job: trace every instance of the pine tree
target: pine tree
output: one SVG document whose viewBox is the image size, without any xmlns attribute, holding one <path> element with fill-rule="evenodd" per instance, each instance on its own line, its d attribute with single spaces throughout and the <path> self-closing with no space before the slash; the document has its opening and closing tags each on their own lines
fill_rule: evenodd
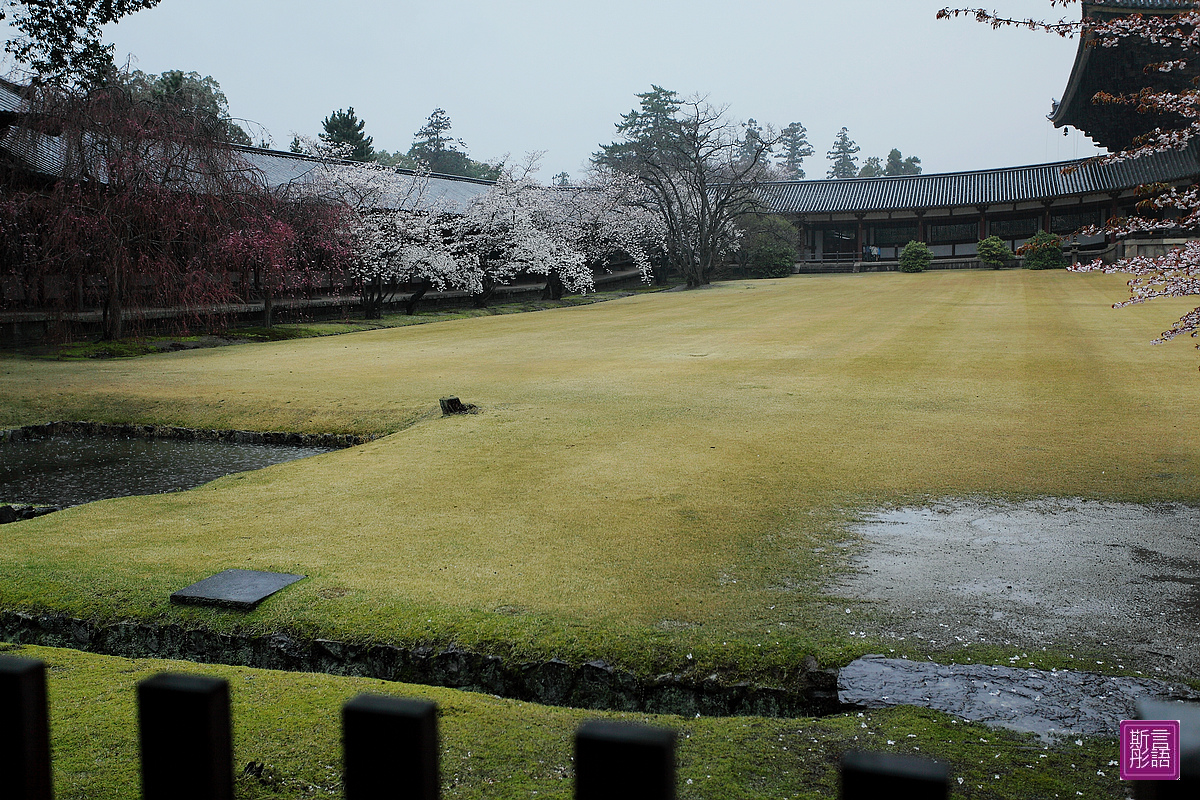
<svg viewBox="0 0 1200 800">
<path fill-rule="evenodd" d="M 757 158 L 762 148 L 762 139 L 763 129 L 754 118 L 750 118 L 743 126 L 745 132 L 740 147 L 742 160 L 747 160 Z"/>
<path fill-rule="evenodd" d="M 876 177 L 883 176 L 885 173 L 881 158 L 872 156 L 868 158 L 864 163 L 858 173 L 858 177 Z"/>
<path fill-rule="evenodd" d="M 499 168 L 475 161 L 468 156 L 464 140 L 450 137 L 451 121 L 444 109 L 436 108 L 418 132 L 408 153 L 410 159 L 424 164 L 434 173 L 495 180 L 499 174 Z"/>
<path fill-rule="evenodd" d="M 893 148 L 888 155 L 886 165 L 882 174 L 887 176 L 916 175 L 921 173 L 921 158 L 913 156 L 904 159 L 899 149 Z"/>
<path fill-rule="evenodd" d="M 354 109 L 351 107 L 344 111 L 339 109 L 324 119 L 322 123 L 325 132 L 319 135 L 325 143 L 349 145 L 352 149 L 347 156 L 349 160 L 367 162 L 374 160 L 373 138 L 364 135 L 363 130 L 366 122 L 357 118 Z"/>
<path fill-rule="evenodd" d="M 781 152 L 775 157 L 782 167 L 786 177 L 791 180 L 801 180 L 805 178 L 805 172 L 802 167 L 803 159 L 814 154 L 814 150 L 808 141 L 806 128 L 798 122 L 793 122 L 783 129 L 780 136 Z"/>
<path fill-rule="evenodd" d="M 855 156 L 861 149 L 848 137 L 848 128 L 842 127 L 836 138 L 831 150 L 827 153 L 827 157 L 832 163 L 826 178 L 852 178 L 857 176 L 858 172 L 857 157 Z"/>
</svg>

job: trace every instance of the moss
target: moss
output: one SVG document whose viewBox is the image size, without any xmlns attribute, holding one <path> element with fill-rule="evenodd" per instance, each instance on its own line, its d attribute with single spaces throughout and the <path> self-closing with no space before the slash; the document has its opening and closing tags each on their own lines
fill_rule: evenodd
<svg viewBox="0 0 1200 800">
<path fill-rule="evenodd" d="M 56 796 L 65 800 L 101 797 L 117 800 L 139 797 L 135 683 L 163 670 L 225 677 L 231 684 L 237 798 L 341 797 L 340 705 L 358 693 L 371 692 L 429 699 L 439 704 L 442 793 L 447 798 L 543 797 L 570 798 L 573 794 L 572 742 L 574 729 L 587 718 L 606 717 L 671 728 L 677 733 L 677 787 L 681 800 L 729 798 L 829 798 L 837 795 L 837 761 L 846 750 L 865 749 L 939 759 L 949 764 L 953 797 L 1025 800 L 1032 797 L 1122 798 L 1126 794 L 1110 762 L 1116 760 L 1116 741 L 1071 738 L 1049 745 L 1031 737 L 964 722 L 943 714 L 908 708 L 841 714 L 822 719 L 695 718 L 604 713 L 546 707 L 463 692 L 364 679 L 276 672 L 156 660 L 132 660 L 35 647 L 9 648 L 8 653 L 47 661 Z"/>
</svg>

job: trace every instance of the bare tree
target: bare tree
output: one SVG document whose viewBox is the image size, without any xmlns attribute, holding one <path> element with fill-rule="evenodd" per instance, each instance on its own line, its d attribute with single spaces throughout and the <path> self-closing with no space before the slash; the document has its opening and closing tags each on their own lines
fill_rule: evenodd
<svg viewBox="0 0 1200 800">
<path fill-rule="evenodd" d="M 727 121 L 724 107 L 712 106 L 703 96 L 680 99 L 676 93 L 654 85 L 649 93 L 639 94 L 640 107 L 623 116 L 617 128 L 622 140 L 603 147 L 593 157 L 593 165 L 636 177 L 647 188 L 647 206 L 661 217 L 665 231 L 668 263 L 692 288 L 708 284 L 726 255 L 736 250 L 738 237 L 735 219 L 754 205 L 758 184 L 767 178 L 771 152 L 778 138 L 773 130 L 753 128 L 754 136 L 741 135 L 747 129 Z"/>
</svg>

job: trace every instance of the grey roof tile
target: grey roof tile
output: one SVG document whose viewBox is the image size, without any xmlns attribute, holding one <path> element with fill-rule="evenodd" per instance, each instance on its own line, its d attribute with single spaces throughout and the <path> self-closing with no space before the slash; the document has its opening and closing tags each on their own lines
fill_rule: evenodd
<svg viewBox="0 0 1200 800">
<path fill-rule="evenodd" d="M 1057 197 L 1127 190 L 1147 183 L 1189 180 L 1200 174 L 1200 160 L 1195 149 L 1154 154 L 1134 160 L 1104 165 L 1085 160 L 978 171 L 893 177 L 774 182 L 762 184 L 759 189 L 759 197 L 775 213 L 798 214 L 825 213 L 863 213 L 957 206 L 996 205 L 1051 199 Z M 1063 175 L 1063 168 L 1075 165 L 1075 172 Z"/>
</svg>

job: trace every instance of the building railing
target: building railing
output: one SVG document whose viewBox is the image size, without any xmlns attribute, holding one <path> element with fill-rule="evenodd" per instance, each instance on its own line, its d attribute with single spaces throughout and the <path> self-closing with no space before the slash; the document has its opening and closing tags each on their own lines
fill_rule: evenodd
<svg viewBox="0 0 1200 800">
<path fill-rule="evenodd" d="M 232 800 L 234 781 L 229 683 L 221 678 L 162 672 L 136 685 L 143 800 Z M 345 800 L 377 800 L 398 797 L 434 800 L 440 796 L 437 708 L 434 702 L 360 693 L 342 707 L 343 781 Z M 674 800 L 676 785 L 676 732 L 665 728 L 607 720 L 592 720 L 579 725 L 574 738 L 575 799 L 582 800 Z M 45 662 L 32 659 L 0 655 L 0 774 L 8 800 L 53 800 Z M 950 795 L 949 767 L 935 760 L 874 752 L 848 752 L 839 760 L 839 799 L 844 800 L 935 800 L 945 800 Z M 1196 798 L 1200 778 L 1192 761 L 1180 782 L 1145 781 L 1134 783 L 1136 798 Z"/>
</svg>

